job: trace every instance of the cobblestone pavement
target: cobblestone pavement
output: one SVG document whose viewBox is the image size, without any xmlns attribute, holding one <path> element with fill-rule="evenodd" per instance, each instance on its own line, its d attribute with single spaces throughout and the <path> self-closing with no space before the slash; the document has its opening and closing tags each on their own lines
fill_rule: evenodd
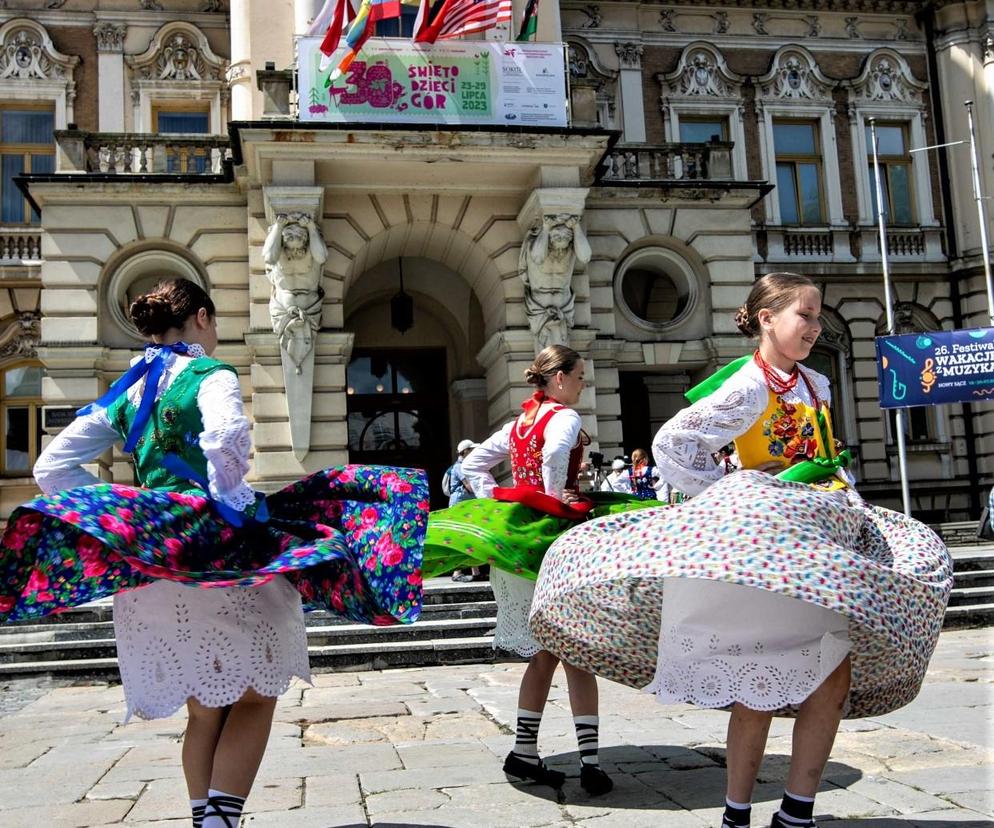
<svg viewBox="0 0 994 828">
<path fill-rule="evenodd" d="M 579 788 L 573 730 L 561 671 L 542 726 L 541 749 L 551 765 L 571 775 L 559 798 L 549 788 L 506 782 L 499 765 L 510 744 L 521 663 L 317 675 L 313 689 L 298 683 L 280 700 L 273 735 L 243 825 L 253 828 L 322 828 L 334 826 L 548 826 L 690 828 L 719 825 L 723 793 L 725 713 L 662 705 L 632 690 L 602 681 L 601 760 L 617 783 L 613 793 L 593 800 Z M 815 810 L 820 823 L 842 828 L 859 824 L 880 828 L 994 826 L 994 629 L 944 632 L 923 691 L 914 704 L 885 717 L 843 723 Z M 121 725 L 122 691 L 117 685 L 63 686 L 18 681 L 0 692 L 0 826 L 7 828 L 113 825 L 170 828 L 189 825 L 179 746 L 186 717 Z M 776 721 L 754 800 L 754 826 L 766 826 L 781 794 L 789 745 L 789 722 Z"/>
</svg>

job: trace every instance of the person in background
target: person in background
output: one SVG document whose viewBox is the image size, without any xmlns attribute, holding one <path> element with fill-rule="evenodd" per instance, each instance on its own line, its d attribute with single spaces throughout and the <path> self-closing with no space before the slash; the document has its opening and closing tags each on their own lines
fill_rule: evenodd
<svg viewBox="0 0 994 828">
<path fill-rule="evenodd" d="M 473 499 L 475 495 L 462 470 L 462 461 L 479 445 L 469 439 L 462 439 L 457 447 L 457 456 L 454 462 L 446 472 L 443 478 L 443 493 L 449 497 L 449 507 L 467 500 Z M 472 567 L 469 573 L 457 569 L 452 573 L 451 580 L 458 582 L 470 582 L 483 579 L 480 567 Z"/>
<path fill-rule="evenodd" d="M 632 494 L 632 484 L 631 477 L 627 469 L 624 458 L 618 457 L 613 460 L 612 465 L 612 470 L 606 477 L 600 486 L 600 490 L 606 492 L 616 492 L 626 494 Z"/>
<path fill-rule="evenodd" d="M 658 469 L 649 463 L 648 453 L 643 449 L 639 448 L 632 451 L 632 468 L 630 474 L 630 481 L 633 494 L 644 500 L 658 500 L 658 491 L 663 485 Z"/>
</svg>

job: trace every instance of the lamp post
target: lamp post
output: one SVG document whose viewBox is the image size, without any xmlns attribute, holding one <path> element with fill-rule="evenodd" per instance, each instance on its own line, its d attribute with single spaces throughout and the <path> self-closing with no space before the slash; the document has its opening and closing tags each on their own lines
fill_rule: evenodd
<svg viewBox="0 0 994 828">
<path fill-rule="evenodd" d="M 891 284 L 889 270 L 888 250 L 885 215 L 878 152 L 875 118 L 868 118 L 870 124 L 879 237 L 884 288 L 887 329 L 889 335 L 896 334 Z M 897 409 L 895 417 L 895 428 L 898 453 L 903 511 L 909 518 L 911 514 L 910 494 L 907 467 L 903 409 Z"/>
<path fill-rule="evenodd" d="M 987 221 L 985 205 L 981 187 L 973 112 L 973 101 L 968 100 L 963 103 L 967 109 L 971 151 L 971 161 L 972 181 L 974 198 L 977 206 L 981 245 L 990 323 L 994 327 L 994 283 L 992 277 L 987 229 Z"/>
</svg>

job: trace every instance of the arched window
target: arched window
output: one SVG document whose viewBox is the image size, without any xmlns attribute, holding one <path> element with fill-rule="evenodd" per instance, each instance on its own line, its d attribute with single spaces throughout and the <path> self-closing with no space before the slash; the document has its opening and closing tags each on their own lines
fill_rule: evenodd
<svg viewBox="0 0 994 828">
<path fill-rule="evenodd" d="M 42 390 L 41 386 L 44 370 L 40 363 L 32 360 L 10 364 L 0 369 L 0 445 L 0 475 L 8 477 L 23 477 L 29 475 L 41 449 Z"/>
<path fill-rule="evenodd" d="M 857 433 L 854 415 L 854 403 L 850 378 L 850 365 L 852 357 L 852 337 L 844 318 L 834 309 L 823 304 L 821 318 L 823 329 L 817 345 L 803 364 L 830 379 L 832 398 L 831 406 L 833 425 L 836 437 L 845 442 L 854 440 Z"/>
</svg>

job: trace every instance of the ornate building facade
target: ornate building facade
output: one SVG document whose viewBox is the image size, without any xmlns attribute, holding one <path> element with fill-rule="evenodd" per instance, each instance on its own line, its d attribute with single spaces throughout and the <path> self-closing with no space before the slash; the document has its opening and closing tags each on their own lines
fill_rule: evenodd
<svg viewBox="0 0 994 828">
<path fill-rule="evenodd" d="M 564 129 L 302 123 L 292 93 L 294 42 L 320 4 L 313 1 L 83 0 L 34 12 L 30 0 L 9 0 L 0 11 L 0 417 L 0 514 L 33 493 L 28 471 L 41 443 L 124 368 L 139 341 L 124 312 L 130 298 L 164 275 L 186 276 L 211 289 L 219 310 L 220 357 L 237 366 L 254 426 L 253 479 L 267 489 L 319 467 L 350 460 L 424 466 L 437 483 L 459 438 L 481 438 L 511 415 L 526 392 L 521 372 L 543 342 L 567 341 L 587 356 L 590 385 L 581 403 L 586 429 L 607 456 L 647 445 L 655 428 L 682 406 L 683 390 L 748 347 L 731 320 L 758 274 L 787 269 L 810 274 L 823 290 L 825 332 L 809 364 L 832 378 L 837 429 L 857 454 L 861 489 L 872 501 L 899 503 L 892 417 L 879 408 L 873 338 L 884 330 L 883 288 L 867 133 L 870 118 L 878 127 L 889 226 L 887 241 L 902 332 L 989 324 L 967 150 L 912 151 L 966 137 L 965 99 L 976 101 L 984 190 L 994 193 L 994 4 L 845 1 L 825 12 L 815 3 L 563 3 L 542 6 L 539 40 L 566 42 L 572 127 Z M 907 412 L 914 509 L 935 521 L 970 517 L 994 472 L 994 416 L 988 407 L 951 405 Z M 131 480 L 128 459 L 115 453 L 98 463 L 104 477 Z"/>
</svg>

